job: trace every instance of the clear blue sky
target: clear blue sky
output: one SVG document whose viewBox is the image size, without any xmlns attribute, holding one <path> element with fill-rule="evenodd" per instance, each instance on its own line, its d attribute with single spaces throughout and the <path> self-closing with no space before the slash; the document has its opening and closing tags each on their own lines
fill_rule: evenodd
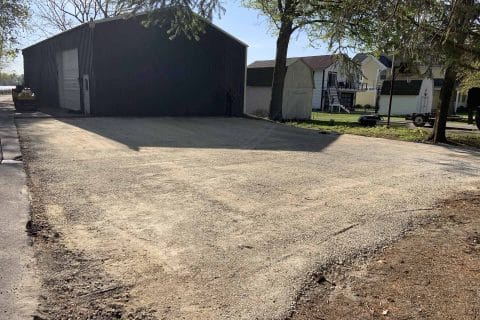
<svg viewBox="0 0 480 320">
<path fill-rule="evenodd" d="M 214 23 L 237 38 L 249 45 L 248 54 L 248 63 L 258 60 L 274 59 L 275 54 L 275 44 L 276 40 L 269 28 L 268 23 L 265 17 L 259 15 L 259 11 L 243 8 L 240 4 L 240 0 L 227 0 L 224 5 L 226 11 L 221 19 L 215 19 Z M 302 56 L 327 54 L 326 45 L 319 48 L 312 48 L 309 44 L 307 37 L 303 34 L 296 33 L 292 38 L 289 49 L 289 56 Z M 23 62 L 21 54 L 17 58 L 6 66 L 5 71 L 12 71 L 18 73 L 23 73 Z M 30 36 L 25 35 L 22 40 L 22 48 L 42 40 L 43 36 L 31 34 Z"/>
</svg>

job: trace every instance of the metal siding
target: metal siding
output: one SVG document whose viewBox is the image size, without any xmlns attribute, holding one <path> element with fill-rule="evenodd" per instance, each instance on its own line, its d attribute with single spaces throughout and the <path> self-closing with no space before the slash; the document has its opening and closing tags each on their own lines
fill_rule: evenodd
<svg viewBox="0 0 480 320">
<path fill-rule="evenodd" d="M 59 82 L 58 75 L 59 61 L 58 56 L 63 51 L 78 48 L 78 69 L 80 74 L 90 74 L 92 69 L 91 60 L 91 53 L 90 30 L 86 24 L 52 38 L 46 40 L 28 48 L 23 51 L 24 63 L 25 84 L 33 89 L 37 97 L 39 106 L 44 107 L 60 107 L 59 102 Z"/>
<path fill-rule="evenodd" d="M 170 40 L 164 30 L 156 27 L 146 28 L 138 20 L 117 20 L 95 25 L 93 61 L 95 68 L 95 94 L 91 96 L 95 101 L 97 115 L 178 116 L 243 116 L 245 76 L 245 65 L 246 47 L 211 26 L 207 26 L 206 33 L 202 34 L 199 41 L 191 40 L 181 36 Z"/>
</svg>

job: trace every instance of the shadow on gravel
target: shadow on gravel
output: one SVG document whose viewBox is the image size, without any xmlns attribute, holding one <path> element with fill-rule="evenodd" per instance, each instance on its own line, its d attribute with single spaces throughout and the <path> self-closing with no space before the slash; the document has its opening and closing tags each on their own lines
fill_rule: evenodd
<svg viewBox="0 0 480 320">
<path fill-rule="evenodd" d="M 134 150 L 138 150 L 142 147 L 195 148 L 228 149 L 257 150 L 290 151 L 320 152 L 340 137 L 336 134 L 322 134 L 311 130 L 292 127 L 263 120 L 256 120 L 244 118 L 200 117 L 176 117 L 129 118 L 119 117 L 58 117 L 54 119 L 82 129 L 123 144 Z M 46 118 L 44 117 L 17 117 L 18 120 L 26 124 L 34 118 Z"/>
</svg>

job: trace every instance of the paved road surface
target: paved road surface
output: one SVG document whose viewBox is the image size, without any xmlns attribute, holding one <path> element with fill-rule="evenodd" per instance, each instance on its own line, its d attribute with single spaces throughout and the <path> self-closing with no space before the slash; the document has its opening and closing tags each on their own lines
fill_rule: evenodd
<svg viewBox="0 0 480 320">
<path fill-rule="evenodd" d="M 22 163 L 18 161 L 20 154 L 16 128 L 13 119 L 13 106 L 3 103 L 9 100 L 8 97 L 0 96 L 0 319 L 18 320 L 31 319 L 37 307 L 38 282 L 35 277 L 35 262 L 33 258 L 33 250 L 29 245 L 29 240 L 26 230 L 26 224 L 30 217 L 30 211 L 26 178 Z"/>
</svg>

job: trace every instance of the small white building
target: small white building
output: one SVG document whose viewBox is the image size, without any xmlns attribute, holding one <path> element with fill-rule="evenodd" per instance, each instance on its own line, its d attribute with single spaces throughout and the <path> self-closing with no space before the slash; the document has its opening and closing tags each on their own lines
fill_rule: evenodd
<svg viewBox="0 0 480 320">
<path fill-rule="evenodd" d="M 429 68 L 423 65 L 414 66 L 417 72 L 404 73 L 400 67 L 396 66 L 396 72 L 392 102 L 392 115 L 408 115 L 414 113 L 426 113 L 440 106 L 440 90 L 443 84 L 444 72 L 444 68 L 440 65 L 434 65 Z M 384 115 L 388 113 L 389 97 L 390 93 L 391 73 L 392 62 L 390 58 L 384 55 L 380 55 L 378 59 L 369 54 L 359 53 L 352 59 L 361 65 L 363 77 L 360 81 L 363 85 L 367 81 L 368 90 L 364 91 L 358 92 L 356 98 L 356 104 L 364 105 L 369 104 L 373 106 L 378 104 L 379 114 Z M 455 87 L 450 104 L 450 113 L 454 114 L 459 106 L 466 106 L 466 95 L 460 92 Z M 374 91 L 374 85 L 378 87 Z"/>
<path fill-rule="evenodd" d="M 393 86 L 391 115 L 406 115 L 416 113 L 417 102 L 422 84 L 423 80 L 395 80 Z M 379 108 L 378 113 L 381 115 L 387 115 L 389 107 L 391 81 L 384 81 L 380 93 Z"/>
<path fill-rule="evenodd" d="M 287 61 L 287 71 L 284 88 L 283 97 L 282 115 L 284 120 L 303 120 L 310 119 L 312 110 L 311 104 L 314 86 L 312 69 L 300 58 L 289 58 Z M 257 61 L 249 65 L 247 71 L 246 108 L 245 113 L 261 117 L 268 117 L 270 106 L 273 76 L 275 61 L 270 59 L 269 61 Z"/>
</svg>

